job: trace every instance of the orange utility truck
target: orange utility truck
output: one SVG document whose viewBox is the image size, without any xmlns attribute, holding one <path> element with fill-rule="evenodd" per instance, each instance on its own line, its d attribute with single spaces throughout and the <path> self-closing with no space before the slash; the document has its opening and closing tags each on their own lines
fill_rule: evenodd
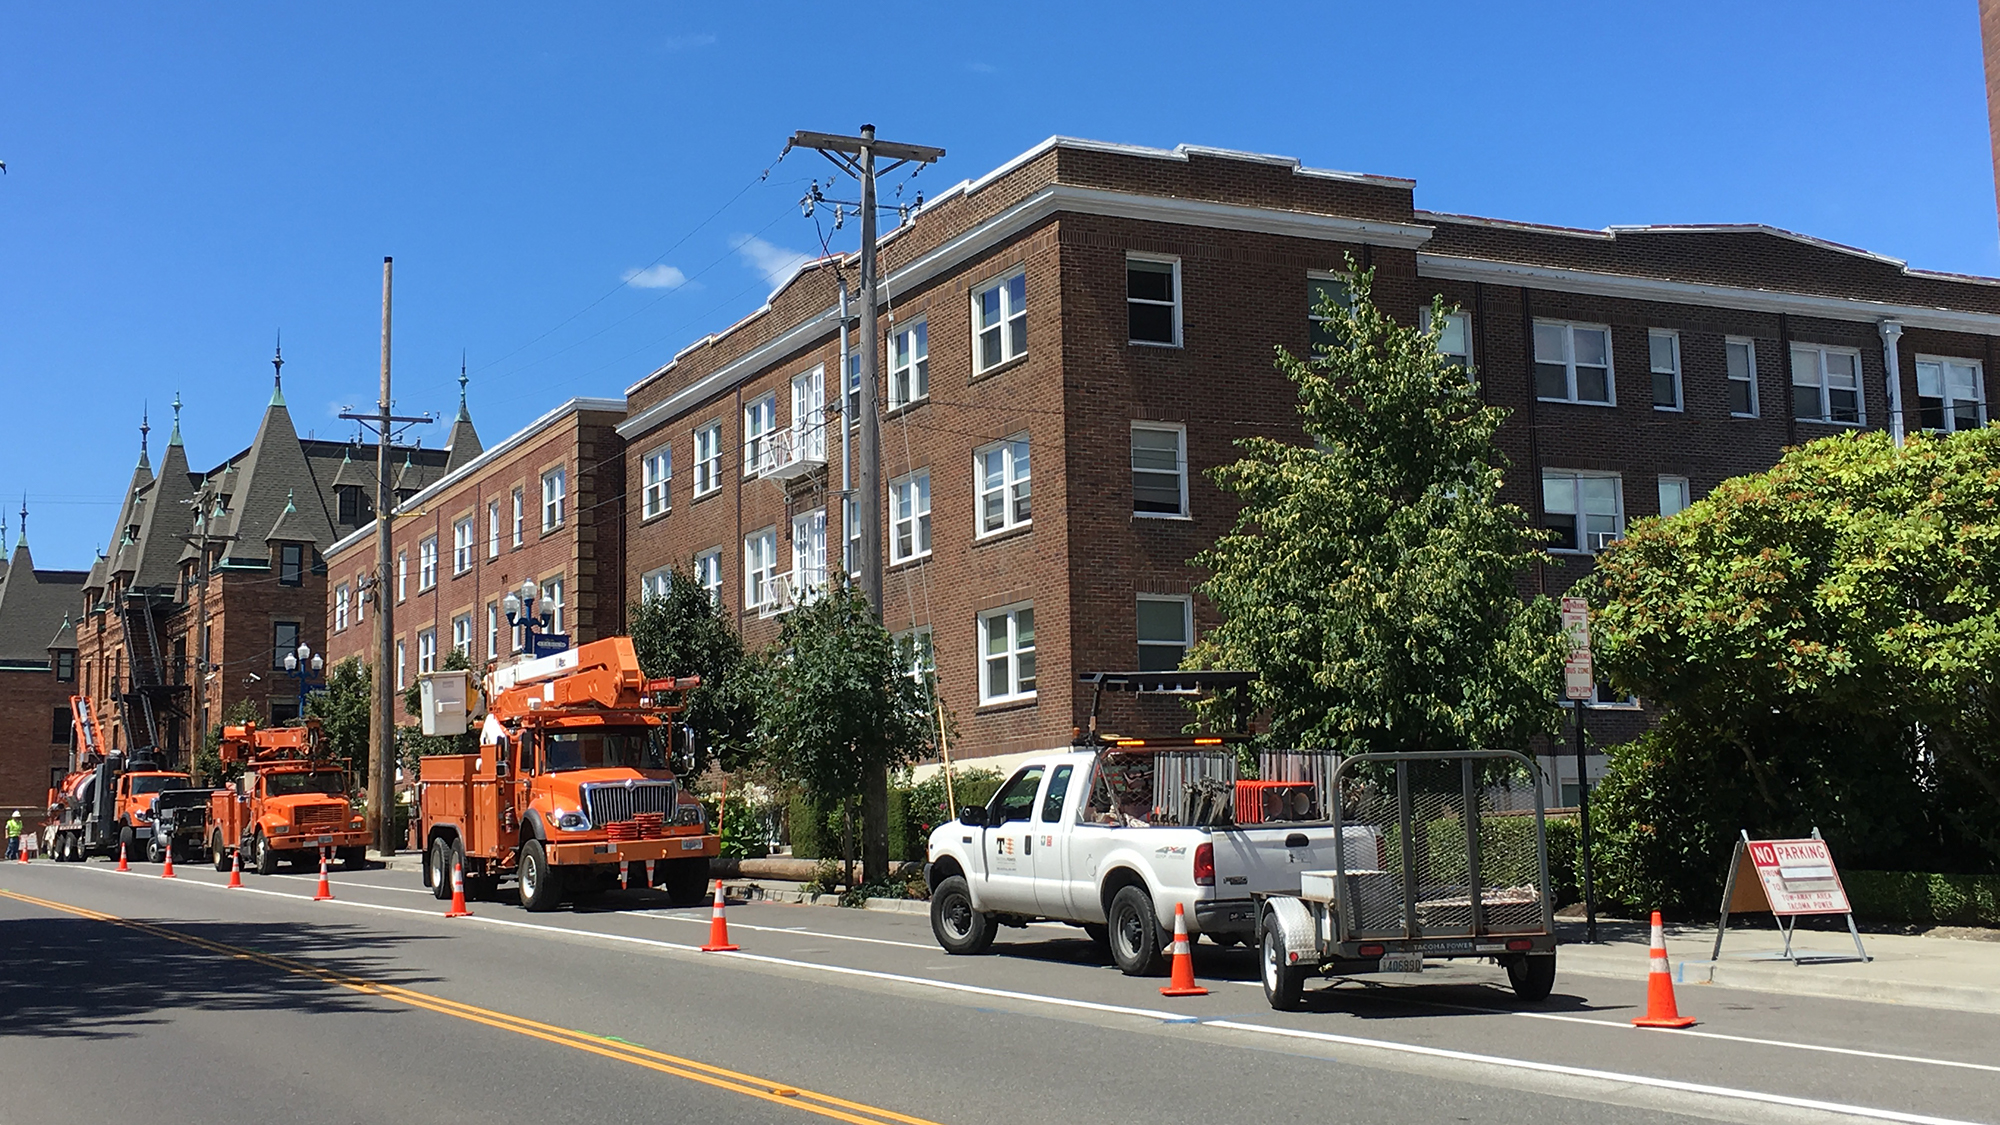
<svg viewBox="0 0 2000 1125">
<path fill-rule="evenodd" d="M 677 704 L 663 699 L 699 686 L 699 678 L 648 680 L 641 670 L 630 637 L 612 637 L 561 653 L 516 663 L 490 674 L 481 693 L 468 692 L 465 673 L 432 673 L 424 687 L 426 733 L 460 734 L 484 704 L 476 754 L 426 756 L 421 760 L 419 809 L 424 847 L 424 881 L 440 899 L 449 896 L 453 865 L 462 864 L 468 894 L 491 895 L 504 877 L 517 880 L 520 903 L 530 911 L 550 911 L 566 898 L 587 898 L 614 887 L 628 864 L 652 862 L 653 878 L 678 904 L 701 902 L 720 839 L 709 831 L 698 798 L 680 788 L 674 769 Z"/>
<path fill-rule="evenodd" d="M 57 824 L 51 858 L 78 862 L 95 855 L 115 857 L 123 844 L 130 860 L 137 861 L 153 850 L 155 803 L 162 793 L 189 790 L 188 773 L 161 769 L 148 752 L 104 751 L 89 701 L 80 695 L 70 697 L 75 741 L 71 771 L 49 795 L 50 814 Z"/>
<path fill-rule="evenodd" d="M 245 866 L 265 875 L 275 872 L 279 863 L 288 860 L 303 869 L 315 866 L 324 848 L 350 868 L 361 866 L 371 838 L 352 798 L 353 788 L 347 771 L 327 756 L 320 720 L 309 718 L 301 725 L 262 730 L 252 723 L 224 728 L 218 754 L 225 765 L 242 764 L 244 770 L 234 783 L 212 795 L 208 851 L 217 871 L 229 870 L 233 856 L 241 854 Z"/>
</svg>

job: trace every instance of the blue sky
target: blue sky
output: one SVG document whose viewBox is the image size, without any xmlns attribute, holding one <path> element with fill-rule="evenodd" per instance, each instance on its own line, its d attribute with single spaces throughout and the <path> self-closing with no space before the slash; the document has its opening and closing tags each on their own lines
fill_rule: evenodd
<svg viewBox="0 0 2000 1125">
<path fill-rule="evenodd" d="M 380 258 L 396 256 L 395 363 L 399 410 L 452 412 L 461 348 L 471 368 L 473 416 L 490 442 L 572 394 L 617 394 L 686 343 L 755 309 L 789 258 L 820 243 L 795 201 L 828 164 L 797 152 L 757 181 L 795 128 L 848 132 L 871 120 L 886 138 L 945 146 L 948 157 L 916 182 L 932 191 L 984 172 L 1053 133 L 1167 147 L 1183 142 L 1293 155 L 1309 165 L 1415 177 L 1419 207 L 1579 226 L 1651 222 L 1768 222 L 1941 269 L 2000 276 L 1976 5 L 1970 0 L 1870 4 L 991 4 L 862 9 L 823 5 L 562 5 L 557 13 L 501 4 L 178 5 L 5 3 L 0 14 L 0 495 L 12 529 L 25 490 L 38 563 L 83 568 L 107 535 L 135 456 L 141 403 L 150 403 L 156 461 L 178 390 L 191 459 L 202 468 L 246 445 L 268 398 L 273 335 L 284 333 L 287 396 L 300 430 L 344 438 L 338 408 L 376 395 Z"/>
</svg>

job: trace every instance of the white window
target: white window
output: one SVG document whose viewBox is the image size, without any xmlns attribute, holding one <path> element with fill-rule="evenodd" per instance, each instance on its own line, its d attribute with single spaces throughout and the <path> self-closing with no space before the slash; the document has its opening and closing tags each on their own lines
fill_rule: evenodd
<svg viewBox="0 0 2000 1125">
<path fill-rule="evenodd" d="M 1026 604 L 993 611 L 979 616 L 979 627 L 983 669 L 980 679 L 980 699 L 982 704 L 1013 701 L 1033 697 L 1036 691 L 1033 605 Z"/>
<path fill-rule="evenodd" d="M 433 535 L 420 540 L 419 559 L 419 592 L 423 592 L 435 586 L 438 579 L 439 547 L 437 536 Z"/>
<path fill-rule="evenodd" d="M 769 436 L 775 425 L 775 394 L 768 394 L 747 405 L 743 411 L 743 432 L 744 476 L 752 475 L 757 472 L 762 462 Z"/>
<path fill-rule="evenodd" d="M 1137 598 L 1136 627 L 1138 646 L 1138 669 L 1142 671 L 1170 671 L 1178 668 L 1192 640 L 1192 601 L 1191 597 L 1142 595 Z"/>
<path fill-rule="evenodd" d="M 1982 427 L 1986 422 L 1986 408 L 1983 385 L 1983 369 L 1979 361 L 1918 355 L 1916 365 L 1918 390 L 1919 424 L 1922 428 L 1949 432 Z"/>
<path fill-rule="evenodd" d="M 694 557 L 694 575 L 696 580 L 709 595 L 711 604 L 719 608 L 722 603 L 722 575 L 720 558 L 721 554 L 720 547 L 700 553 Z"/>
<path fill-rule="evenodd" d="M 1180 259 L 1127 255 L 1128 342 L 1139 344 L 1179 346 L 1181 342 Z"/>
<path fill-rule="evenodd" d="M 858 578 L 860 574 L 862 533 L 857 506 L 852 498 L 844 498 L 842 502 L 842 524 L 844 531 L 844 566 L 850 576 Z"/>
<path fill-rule="evenodd" d="M 663 598 L 668 594 L 670 583 L 670 568 L 664 567 L 647 572 L 642 576 L 641 587 L 642 600 Z"/>
<path fill-rule="evenodd" d="M 1133 479 L 1133 511 L 1135 515 L 1153 517 L 1182 517 L 1188 515 L 1187 486 L 1186 431 L 1184 425 L 1136 424 L 1132 426 L 1131 447 L 1131 463 Z"/>
<path fill-rule="evenodd" d="M 775 602 L 776 552 L 774 527 L 752 533 L 744 538 L 744 592 L 746 610 L 760 610 Z"/>
<path fill-rule="evenodd" d="M 1544 527 L 1556 533 L 1551 550 L 1594 553 L 1620 537 L 1623 531 L 1622 488 L 1618 474 L 1555 470 L 1545 470 L 1543 474 Z"/>
<path fill-rule="evenodd" d="M 1332 346 L 1339 342 L 1334 328 L 1335 318 L 1324 311 L 1329 301 L 1334 309 L 1344 310 L 1350 307 L 1350 296 L 1344 275 L 1314 273 L 1307 277 L 1307 305 L 1309 328 L 1309 341 L 1316 351 L 1321 346 Z"/>
<path fill-rule="evenodd" d="M 497 603 L 489 603 L 486 608 L 487 626 L 487 637 L 486 652 L 489 660 L 496 659 L 500 656 L 500 611 Z"/>
<path fill-rule="evenodd" d="M 791 577 L 794 595 L 801 605 L 812 600 L 824 589 L 827 578 L 826 510 L 819 508 L 793 518 L 791 528 Z"/>
<path fill-rule="evenodd" d="M 795 460 L 825 461 L 824 369 L 822 365 L 791 379 L 791 458 Z"/>
<path fill-rule="evenodd" d="M 1663 475 L 1658 478 L 1658 491 L 1660 515 L 1666 517 L 1674 515 L 1687 508 L 1691 502 L 1690 483 L 1686 477 Z"/>
<path fill-rule="evenodd" d="M 896 634 L 894 639 L 901 645 L 908 645 L 910 659 L 908 670 L 912 679 L 922 684 L 936 673 L 933 628 L 927 625 Z"/>
<path fill-rule="evenodd" d="M 1683 409 L 1681 366 L 1678 331 L 1654 329 L 1649 331 L 1649 353 L 1652 384 L 1653 405 L 1655 409 L 1675 411 Z"/>
<path fill-rule="evenodd" d="M 436 670 L 436 658 L 437 638 L 435 629 L 424 629 L 417 634 L 418 648 L 418 673 L 428 673 Z"/>
<path fill-rule="evenodd" d="M 1607 327 L 1538 320 L 1534 326 L 1535 346 L 1536 395 L 1543 400 L 1612 405 L 1615 399 L 1609 331 Z"/>
<path fill-rule="evenodd" d="M 894 409 L 925 398 L 928 394 L 928 355 L 927 322 L 919 321 L 895 332 L 891 339 L 888 390 L 889 408 Z"/>
<path fill-rule="evenodd" d="M 336 587 L 335 594 L 335 604 L 334 623 L 335 631 L 344 631 L 349 624 L 350 588 L 345 584 L 341 584 Z"/>
<path fill-rule="evenodd" d="M 975 331 L 974 353 L 975 375 L 1024 355 L 1026 350 L 1025 273 L 1017 273 L 976 292 L 973 298 L 973 320 Z"/>
<path fill-rule="evenodd" d="M 560 467 L 542 475 L 542 532 L 547 533 L 564 526 L 566 513 L 566 469 Z"/>
<path fill-rule="evenodd" d="M 1029 524 L 1031 513 L 1029 442 L 1024 435 L 980 449 L 975 454 L 975 477 L 978 493 L 978 533 L 982 536 Z"/>
<path fill-rule="evenodd" d="M 722 426 L 718 420 L 694 432 L 695 472 L 694 496 L 699 497 L 713 492 L 720 488 L 722 459 L 721 448 Z"/>
<path fill-rule="evenodd" d="M 520 548 L 524 542 L 524 494 L 522 489 L 517 488 L 512 491 L 511 544 L 512 548 Z"/>
<path fill-rule="evenodd" d="M 663 446 L 646 455 L 642 463 L 642 509 L 644 518 L 652 518 L 666 513 L 670 507 L 671 448 Z"/>
<path fill-rule="evenodd" d="M 1859 349 L 1795 343 L 1791 350 L 1794 416 L 1797 420 L 1862 425 L 1866 422 L 1861 385 L 1861 362 Z"/>
<path fill-rule="evenodd" d="M 404 689 L 407 684 L 407 675 L 406 642 L 399 638 L 396 643 L 396 685 L 399 690 Z"/>
<path fill-rule="evenodd" d="M 890 537 L 890 562 L 896 564 L 927 556 L 931 553 L 931 518 L 930 475 L 928 470 L 922 470 L 893 482 L 890 487 L 891 532 Z"/>
<path fill-rule="evenodd" d="M 560 634 L 566 631 L 566 617 L 565 584 L 561 577 L 546 580 L 542 583 L 543 597 L 540 608 L 549 621 L 549 631 Z"/>
<path fill-rule="evenodd" d="M 488 510 L 488 549 L 489 559 L 497 559 L 501 550 L 501 511 L 500 502 L 496 500 L 489 503 Z"/>
<path fill-rule="evenodd" d="M 848 368 L 847 389 L 845 412 L 848 426 L 858 425 L 860 406 L 860 378 L 861 358 L 857 351 L 850 351 L 847 361 Z"/>
<path fill-rule="evenodd" d="M 364 572 L 356 576 L 356 588 L 357 595 L 354 600 L 355 622 L 358 625 L 365 622 L 366 607 L 371 597 L 380 597 L 380 583 L 372 582 L 369 574 Z"/>
<path fill-rule="evenodd" d="M 1445 313 L 1439 331 L 1438 352 L 1460 370 L 1471 371 L 1473 367 L 1472 338 L 1470 326 L 1470 314 L 1462 310 Z M 1420 320 L 1428 327 L 1430 315 L 1429 306 L 1421 310 Z"/>
<path fill-rule="evenodd" d="M 471 614 L 466 614 L 454 618 L 452 626 L 452 648 L 470 657 L 472 653 L 473 624 Z"/>
<path fill-rule="evenodd" d="M 407 598 L 407 551 L 399 551 L 397 557 L 397 602 L 400 603 Z"/>
<path fill-rule="evenodd" d="M 462 574 L 471 569 L 474 559 L 475 527 L 473 517 L 467 516 L 454 524 L 454 574 Z"/>
<path fill-rule="evenodd" d="M 1725 341 L 1729 403 L 1731 415 L 1742 417 L 1755 417 L 1759 414 L 1757 388 L 1755 343 L 1752 339 L 1731 337 Z"/>
</svg>

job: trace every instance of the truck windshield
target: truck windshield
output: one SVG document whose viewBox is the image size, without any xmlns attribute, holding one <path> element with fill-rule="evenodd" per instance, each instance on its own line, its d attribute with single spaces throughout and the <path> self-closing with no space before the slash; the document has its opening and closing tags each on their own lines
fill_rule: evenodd
<svg viewBox="0 0 2000 1125">
<path fill-rule="evenodd" d="M 288 773 L 272 773 L 265 776 L 267 794 L 274 797 L 307 794 L 328 795 L 337 797 L 346 795 L 345 777 L 336 770 Z"/>
<path fill-rule="evenodd" d="M 550 772 L 608 768 L 666 769 L 667 740 L 664 727 L 626 727 L 548 732 L 544 740 L 544 767 Z"/>
<path fill-rule="evenodd" d="M 132 777 L 130 792 L 135 795 L 157 793 L 167 789 L 187 788 L 188 779 L 186 775 L 151 775 Z"/>
</svg>

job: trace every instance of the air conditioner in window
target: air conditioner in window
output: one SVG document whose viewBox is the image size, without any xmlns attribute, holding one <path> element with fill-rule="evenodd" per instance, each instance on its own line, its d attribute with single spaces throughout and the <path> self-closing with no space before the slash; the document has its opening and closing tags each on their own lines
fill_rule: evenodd
<svg viewBox="0 0 2000 1125">
<path fill-rule="evenodd" d="M 1588 547 L 1593 552 L 1600 552 L 1621 537 L 1619 533 L 1613 532 L 1593 532 L 1588 535 Z"/>
</svg>

